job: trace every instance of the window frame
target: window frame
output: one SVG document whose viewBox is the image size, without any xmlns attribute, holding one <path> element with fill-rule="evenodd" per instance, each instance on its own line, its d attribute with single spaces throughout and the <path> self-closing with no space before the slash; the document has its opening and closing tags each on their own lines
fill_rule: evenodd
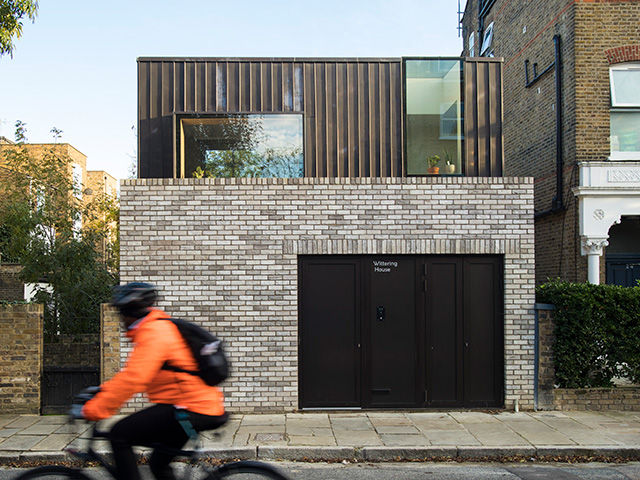
<svg viewBox="0 0 640 480">
<path fill-rule="evenodd" d="M 610 106 L 609 120 L 610 130 L 609 134 L 610 138 L 610 160 L 640 160 L 640 150 L 626 151 L 612 150 L 611 145 L 613 136 L 611 130 L 611 119 L 613 113 L 621 113 L 640 112 L 640 101 L 636 103 L 619 102 L 617 99 L 614 78 L 614 71 L 628 71 L 632 70 L 640 72 L 640 62 L 630 62 L 612 65 L 609 68 Z"/>
<path fill-rule="evenodd" d="M 295 115 L 301 117 L 302 154 L 303 170 L 301 179 L 306 176 L 305 150 L 305 117 L 303 112 L 293 111 L 289 112 L 257 111 L 229 111 L 207 112 L 183 111 L 173 112 L 173 178 L 192 178 L 185 176 L 184 153 L 183 147 L 184 143 L 184 133 L 182 120 L 186 119 L 201 118 L 239 118 L 245 116 L 252 116 Z"/>
<path fill-rule="evenodd" d="M 635 62 L 631 63 L 618 64 L 610 66 L 609 71 L 610 84 L 611 106 L 613 108 L 640 108 L 640 102 L 636 103 L 628 103 L 618 102 L 616 98 L 615 92 L 614 71 L 638 71 L 640 74 L 640 62 Z"/>
</svg>

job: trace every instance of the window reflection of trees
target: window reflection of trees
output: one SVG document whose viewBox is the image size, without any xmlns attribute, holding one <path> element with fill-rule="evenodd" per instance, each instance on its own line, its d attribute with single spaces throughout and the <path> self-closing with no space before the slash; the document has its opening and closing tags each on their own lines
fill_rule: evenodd
<svg viewBox="0 0 640 480">
<path fill-rule="evenodd" d="M 290 178 L 303 176 L 303 158 L 301 142 L 283 142 L 280 137 L 292 134 L 279 126 L 274 130 L 265 125 L 264 115 L 236 115 L 214 123 L 204 122 L 192 126 L 193 137 L 196 141 L 197 155 L 200 159 L 191 175 L 196 178 L 232 178 L 237 177 Z M 301 138 L 301 132 L 296 131 L 293 138 Z M 280 138 L 273 140 L 273 135 Z"/>
</svg>

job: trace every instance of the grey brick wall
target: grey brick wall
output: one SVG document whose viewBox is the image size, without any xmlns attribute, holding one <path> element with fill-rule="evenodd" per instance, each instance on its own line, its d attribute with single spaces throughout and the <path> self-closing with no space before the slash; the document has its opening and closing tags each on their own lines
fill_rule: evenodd
<svg viewBox="0 0 640 480">
<path fill-rule="evenodd" d="M 233 363 L 233 377 L 223 385 L 229 411 L 290 411 L 297 408 L 298 254 L 503 254 L 505 262 L 505 404 L 511 408 L 517 399 L 521 408 L 533 407 L 534 339 L 534 267 L 533 184 L 530 178 L 419 178 L 353 179 L 165 179 L 123 180 L 121 187 L 121 281 L 145 280 L 158 284 L 164 292 L 160 304 L 168 313 L 204 324 L 224 338 Z M 136 400 L 127 409 L 134 409 L 142 400 Z"/>
</svg>

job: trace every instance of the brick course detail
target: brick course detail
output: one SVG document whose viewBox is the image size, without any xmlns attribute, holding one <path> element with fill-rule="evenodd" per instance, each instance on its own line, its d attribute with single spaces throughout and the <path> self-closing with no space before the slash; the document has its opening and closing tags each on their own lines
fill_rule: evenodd
<svg viewBox="0 0 640 480">
<path fill-rule="evenodd" d="M 160 306 L 173 316 L 184 317 L 206 326 L 226 340 L 233 367 L 232 377 L 223 386 L 229 411 L 258 412 L 294 411 L 298 405 L 298 255 L 383 254 L 500 254 L 504 256 L 505 406 L 512 407 L 517 400 L 521 408 L 533 408 L 534 380 L 534 270 L 533 181 L 528 178 L 419 178 L 187 179 L 151 179 L 123 180 L 121 187 L 121 281 L 150 281 L 162 287 Z M 125 408 L 125 412 L 142 405 L 140 398 Z M 131 347 L 123 346 L 123 360 Z"/>
<path fill-rule="evenodd" d="M 43 346 L 43 307 L 39 305 L 0 305 L 0 414 L 40 414 Z"/>
</svg>

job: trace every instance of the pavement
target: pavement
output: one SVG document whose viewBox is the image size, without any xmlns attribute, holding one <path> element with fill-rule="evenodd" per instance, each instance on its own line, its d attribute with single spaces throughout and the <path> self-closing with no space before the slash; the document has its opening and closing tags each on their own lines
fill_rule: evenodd
<svg viewBox="0 0 640 480">
<path fill-rule="evenodd" d="M 536 412 L 422 411 L 403 412 L 367 411 L 349 412 L 323 412 L 268 414 L 232 414 L 228 423 L 214 432 L 204 432 L 201 436 L 203 455 L 221 459 L 245 459 L 307 461 L 379 462 L 403 460 L 446 460 L 495 459 L 509 457 L 551 458 L 586 457 L 640 459 L 640 412 L 540 411 Z M 63 461 L 71 458 L 64 448 L 85 446 L 90 425 L 83 423 L 68 424 L 66 416 L 0 416 L 0 464 L 22 461 Z M 105 441 L 96 445 L 98 450 L 109 451 Z"/>
</svg>

